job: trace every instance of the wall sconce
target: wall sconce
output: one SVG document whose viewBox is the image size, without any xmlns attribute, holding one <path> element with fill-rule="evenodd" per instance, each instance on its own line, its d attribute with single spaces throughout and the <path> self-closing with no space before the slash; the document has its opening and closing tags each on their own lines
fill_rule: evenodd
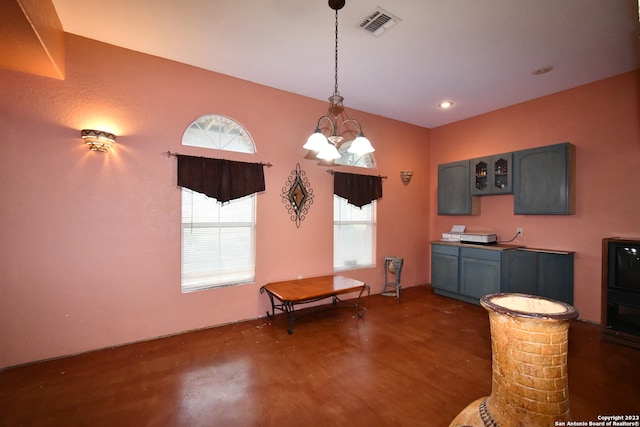
<svg viewBox="0 0 640 427">
<path fill-rule="evenodd" d="M 402 180 L 405 184 L 408 184 L 410 181 L 413 175 L 413 171 L 409 170 L 403 170 L 405 171 L 400 171 L 400 176 Z"/>
<path fill-rule="evenodd" d="M 108 132 L 96 130 L 85 129 L 81 131 L 81 137 L 89 147 L 91 151 L 95 151 L 106 152 L 110 149 L 115 142 L 116 136 L 113 134 Z"/>
</svg>

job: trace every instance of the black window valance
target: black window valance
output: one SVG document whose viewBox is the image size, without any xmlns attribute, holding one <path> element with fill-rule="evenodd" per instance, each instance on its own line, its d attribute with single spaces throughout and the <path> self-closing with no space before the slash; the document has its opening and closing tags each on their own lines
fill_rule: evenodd
<svg viewBox="0 0 640 427">
<path fill-rule="evenodd" d="M 178 186 L 184 187 L 216 199 L 222 203 L 265 190 L 263 164 L 232 161 L 223 159 L 219 159 L 181 155 L 177 154 L 177 180 Z"/>
<path fill-rule="evenodd" d="M 382 176 L 361 175 L 346 173 L 334 172 L 334 194 L 346 199 L 350 204 L 361 207 L 366 205 L 377 199 L 382 198 Z"/>
</svg>

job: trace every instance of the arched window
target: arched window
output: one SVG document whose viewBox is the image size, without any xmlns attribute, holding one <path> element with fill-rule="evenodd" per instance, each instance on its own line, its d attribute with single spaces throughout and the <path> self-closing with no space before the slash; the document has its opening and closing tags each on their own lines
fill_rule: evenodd
<svg viewBox="0 0 640 427">
<path fill-rule="evenodd" d="M 341 156 L 340 158 L 335 160 L 334 163 L 342 165 L 362 167 L 365 168 L 375 168 L 375 161 L 372 153 L 368 153 L 363 155 L 354 154 L 347 151 L 350 147 L 353 140 L 342 142 L 338 150 Z"/>
<path fill-rule="evenodd" d="M 185 130 L 182 140 L 182 145 L 246 153 L 256 153 L 255 145 L 249 133 L 241 124 L 230 118 L 219 115 L 204 115 L 196 120 Z"/>
<path fill-rule="evenodd" d="M 255 222 L 256 200 L 255 194 L 221 204 L 215 199 L 182 187 L 182 222 L 181 273 L 181 292 L 188 292 L 217 287 L 254 282 L 255 278 Z M 246 153 L 256 153 L 255 145 L 250 135 L 242 125 L 230 118 L 218 115 L 206 115 L 199 118 L 187 127 L 183 135 L 182 145 Z"/>
</svg>

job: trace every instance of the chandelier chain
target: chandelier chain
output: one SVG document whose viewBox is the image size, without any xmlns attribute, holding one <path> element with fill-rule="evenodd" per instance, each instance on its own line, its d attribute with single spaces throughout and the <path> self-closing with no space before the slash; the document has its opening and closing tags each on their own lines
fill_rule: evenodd
<svg viewBox="0 0 640 427">
<path fill-rule="evenodd" d="M 338 88 L 338 11 L 336 8 L 335 13 L 335 80 L 334 95 L 339 95 Z"/>
<path fill-rule="evenodd" d="M 338 92 L 339 36 L 339 27 L 338 10 L 345 5 L 345 0 L 328 0 L 329 5 L 335 12 L 335 42 L 334 93 L 329 99 L 329 108 L 326 114 L 318 119 L 314 133 L 309 138 L 302 148 L 317 152 L 316 157 L 325 160 L 332 161 L 336 159 L 340 159 L 343 155 L 338 149 L 345 139 L 345 135 L 358 135 L 350 143 L 346 150 L 350 154 L 361 156 L 375 151 L 370 142 L 365 136 L 358 120 L 349 117 L 343 105 L 344 98 Z"/>
</svg>

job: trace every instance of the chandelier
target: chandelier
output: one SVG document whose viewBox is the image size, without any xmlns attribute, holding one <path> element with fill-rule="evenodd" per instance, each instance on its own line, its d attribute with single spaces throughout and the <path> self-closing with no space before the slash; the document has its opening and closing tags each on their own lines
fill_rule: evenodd
<svg viewBox="0 0 640 427">
<path fill-rule="evenodd" d="M 329 7 L 335 11 L 335 83 L 333 95 L 329 97 L 329 108 L 327 113 L 318 119 L 315 131 L 308 139 L 303 148 L 316 152 L 316 158 L 332 161 L 341 157 L 338 149 L 345 139 L 345 134 L 358 134 L 352 142 L 347 152 L 359 155 L 363 155 L 375 151 L 370 142 L 365 136 L 359 122 L 355 119 L 349 117 L 343 105 L 343 99 L 338 90 L 338 12 L 345 4 L 345 0 L 328 0 Z"/>
</svg>

